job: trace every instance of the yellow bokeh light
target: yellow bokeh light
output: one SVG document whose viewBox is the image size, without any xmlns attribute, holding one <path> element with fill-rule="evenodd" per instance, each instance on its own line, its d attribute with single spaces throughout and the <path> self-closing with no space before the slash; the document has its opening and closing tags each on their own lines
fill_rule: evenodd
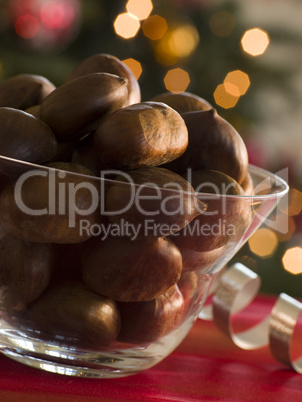
<svg viewBox="0 0 302 402">
<path fill-rule="evenodd" d="M 302 248 L 300 247 L 295 247 L 288 249 L 285 253 L 282 259 L 282 262 L 285 269 L 289 272 L 293 274 L 301 274 L 302 272 Z"/>
<path fill-rule="evenodd" d="M 145 20 L 142 26 L 143 32 L 145 36 L 152 40 L 158 40 L 162 38 L 165 34 L 168 28 L 166 20 L 160 16 L 156 15 L 153 15 L 149 17 L 149 18 Z"/>
<path fill-rule="evenodd" d="M 258 256 L 263 258 L 267 258 L 273 255 L 278 245 L 278 240 L 277 236 L 274 232 L 269 229 L 265 228 L 261 228 L 250 238 L 248 243 L 251 251 Z"/>
<path fill-rule="evenodd" d="M 253 56 L 257 56 L 261 55 L 265 52 L 267 48 L 269 43 L 269 39 L 268 34 L 264 31 L 258 28 L 254 28 L 246 31 L 241 40 L 241 44 L 244 51 L 249 54 Z"/>
<path fill-rule="evenodd" d="M 226 91 L 226 92 L 235 97 L 239 98 L 241 94 L 240 93 L 239 88 L 237 86 L 230 82 L 224 82 L 224 84 L 223 84 Z"/>
<path fill-rule="evenodd" d="M 244 95 L 248 89 L 250 85 L 250 83 L 249 76 L 245 73 L 239 70 L 235 70 L 227 74 L 226 79 L 225 77 L 224 83 L 226 91 L 230 93 L 231 95 L 238 96 Z"/>
<path fill-rule="evenodd" d="M 175 93 L 179 93 L 184 92 L 187 88 L 190 82 L 190 78 L 188 73 L 180 68 L 169 70 L 164 79 L 165 86 L 167 90 L 172 92 Z"/>
<path fill-rule="evenodd" d="M 140 27 L 140 23 L 138 19 L 134 15 L 127 13 L 123 13 L 118 15 L 114 23 L 114 27 L 116 34 L 126 39 L 128 39 L 134 37 L 137 33 Z"/>
<path fill-rule="evenodd" d="M 169 50 L 167 35 L 165 35 L 160 41 L 156 42 L 154 49 L 155 51 L 155 57 L 158 62 L 165 65 L 166 66 L 170 66 L 173 64 L 177 63 L 178 59 L 178 57 L 171 53 Z"/>
<path fill-rule="evenodd" d="M 165 35 L 160 41 L 156 42 L 155 49 L 155 56 L 158 62 L 167 66 L 173 65 L 173 64 L 177 63 L 178 59 L 176 55 L 171 53 L 169 47 L 169 40 L 168 35 Z"/>
<path fill-rule="evenodd" d="M 230 35 L 234 29 L 235 27 L 235 21 L 234 16 L 230 13 L 226 11 L 222 10 L 223 11 L 218 11 L 214 13 L 211 17 L 209 21 L 209 25 L 212 32 L 214 34 L 219 37 L 226 37 Z"/>
<path fill-rule="evenodd" d="M 290 189 L 288 196 L 288 203 L 287 205 L 280 208 L 282 212 L 283 212 L 289 216 L 292 216 L 299 215 L 302 209 L 302 193 L 299 191 L 295 189 Z"/>
<path fill-rule="evenodd" d="M 158 61 L 163 64 L 167 65 L 171 65 L 177 63 L 178 59 L 181 58 L 188 57 L 196 48 L 198 44 L 199 40 L 199 35 L 195 27 L 191 25 L 182 25 L 167 32 L 160 41 L 156 44 L 155 49 L 155 56 Z"/>
<path fill-rule="evenodd" d="M 129 0 L 127 3 L 126 8 L 128 12 L 129 13 L 135 16 L 140 20 L 146 19 L 150 14 L 153 8 L 153 5 L 151 0 Z"/>
<path fill-rule="evenodd" d="M 139 78 L 142 72 L 142 68 L 141 63 L 136 60 L 132 58 L 127 59 L 123 60 L 123 63 L 127 65 L 130 69 L 136 78 L 136 79 L 140 79 Z"/>
<path fill-rule="evenodd" d="M 178 57 L 186 57 L 190 55 L 194 51 L 198 44 L 199 40 L 199 35 L 195 27 L 189 25 L 185 25 L 175 29 L 175 30 L 171 31 L 168 43 L 171 53 Z"/>
<path fill-rule="evenodd" d="M 231 84 L 226 88 L 225 84 L 221 84 L 219 85 L 218 85 L 214 93 L 214 97 L 216 104 L 226 109 L 232 108 L 236 105 L 238 101 L 240 96 L 230 93 L 231 89 Z M 236 92 L 237 88 L 233 86 L 233 91 Z"/>
</svg>

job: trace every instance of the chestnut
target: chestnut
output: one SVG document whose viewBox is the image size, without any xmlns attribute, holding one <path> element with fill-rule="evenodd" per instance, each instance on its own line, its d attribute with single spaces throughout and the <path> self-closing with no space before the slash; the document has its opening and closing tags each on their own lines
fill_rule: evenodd
<svg viewBox="0 0 302 402">
<path fill-rule="evenodd" d="M 194 271 L 199 272 L 207 272 L 209 268 L 211 268 L 214 263 L 219 260 L 219 259 L 223 254 L 225 250 L 225 246 L 208 251 L 194 251 L 186 248 L 186 244 L 184 248 L 182 246 L 182 242 L 178 240 L 177 244 L 182 256 L 183 264 L 183 272 L 190 272 Z M 202 239 L 199 240 L 202 241 Z"/>
<path fill-rule="evenodd" d="M 178 94 L 169 92 L 165 92 L 150 99 L 155 102 L 162 102 L 168 105 L 181 114 L 188 112 L 200 110 L 209 110 L 213 108 L 209 102 L 202 98 L 194 94 L 187 92 L 183 92 Z"/>
<path fill-rule="evenodd" d="M 158 297 L 150 301 L 144 302 L 118 303 L 118 307 L 121 315 L 121 329 L 117 341 L 138 344 L 150 343 L 160 339 L 161 338 L 177 328 L 183 316 L 184 304 L 184 299 L 177 286 L 174 286 L 165 293 Z"/>
<path fill-rule="evenodd" d="M 0 226 L 0 311 L 16 311 L 21 310 L 34 301 L 41 295 L 48 286 L 55 262 L 53 246 L 49 244 L 39 244 L 21 241 L 11 236 Z"/>
<path fill-rule="evenodd" d="M 38 75 L 30 74 L 19 74 L 0 83 L 0 107 L 9 107 L 24 110 L 36 105 L 39 105 L 45 97 L 49 95 L 52 91 L 56 89 L 55 85 L 53 84 L 46 78 Z"/>
<path fill-rule="evenodd" d="M 140 240 L 131 240 L 121 237 L 110 237 L 103 241 L 97 238 L 85 243 L 82 250 L 82 272 L 83 280 L 90 289 L 100 294 L 111 298 L 117 301 L 128 302 L 138 302 L 151 300 L 166 292 L 172 286 L 177 283 L 180 277 L 182 269 L 182 260 L 181 255 L 177 247 L 170 241 L 164 238 L 147 238 Z"/>
<path fill-rule="evenodd" d="M 0 124 L 1 128 L 0 133 L 0 155 L 29 162 L 38 163 L 44 163 L 51 159 L 55 154 L 57 150 L 57 142 L 53 132 L 48 125 L 31 115 L 23 111 L 11 108 L 4 107 L 0 107 Z M 8 170 L 4 166 L 4 171 Z M 0 171 L 2 170 L 0 164 Z"/>
<path fill-rule="evenodd" d="M 241 186 L 243 189 L 246 195 L 253 195 L 254 190 L 254 186 L 252 177 L 250 173 L 248 171 L 247 174 L 245 178 L 241 184 Z"/>
<path fill-rule="evenodd" d="M 28 315 L 32 323 L 32 327 L 37 327 L 42 336 L 47 337 L 52 341 L 59 339 L 60 343 L 65 341 L 79 345 L 86 348 L 107 346 L 116 339 L 120 328 L 120 315 L 115 302 L 107 297 L 103 297 L 91 291 L 81 281 L 68 281 L 54 287 L 45 292 L 40 298 L 30 306 Z"/>
<path fill-rule="evenodd" d="M 49 166 L 60 170 L 41 167 L 37 170 L 30 171 L 28 177 L 21 177 L 16 188 L 14 183 L 7 184 L 3 189 L 0 195 L 0 208 L 2 212 L 0 216 L 0 224 L 11 234 L 21 240 L 42 243 L 80 243 L 91 237 L 91 233 L 81 229 L 81 222 L 85 220 L 92 225 L 100 221 L 99 205 L 100 196 L 98 184 L 93 177 L 93 173 L 86 168 L 79 165 L 68 163 L 53 163 Z"/>
<path fill-rule="evenodd" d="M 199 284 L 198 277 L 197 273 L 192 271 L 192 272 L 187 271 L 182 273 L 181 277 L 177 285 L 184 299 L 184 303 L 186 304 L 193 298 Z"/>
<path fill-rule="evenodd" d="M 177 285 L 184 299 L 184 316 L 188 316 L 191 314 L 187 311 L 191 308 L 196 309 L 196 304 L 197 306 L 199 302 L 201 306 L 208 295 L 208 292 L 213 279 L 213 275 L 203 274 L 192 272 L 187 271 L 182 273 L 182 275 Z"/>
<path fill-rule="evenodd" d="M 129 170 L 160 165 L 170 161 L 180 156 L 186 149 L 188 142 L 188 134 L 186 126 L 181 116 L 174 110 L 168 106 L 162 103 L 150 102 L 142 102 L 118 110 L 104 118 L 95 130 L 94 139 L 94 143 L 97 156 L 100 162 L 112 168 Z"/>
<path fill-rule="evenodd" d="M 40 111 L 40 119 L 46 122 L 52 128 L 59 142 L 67 142 L 75 140 L 95 129 L 98 123 L 103 116 L 123 106 L 128 93 L 125 79 L 112 74 L 102 73 L 92 73 L 68 82 L 59 87 L 42 101 Z"/>
<path fill-rule="evenodd" d="M 159 237 L 163 236 L 167 236 L 181 229 L 197 216 L 205 211 L 206 207 L 194 194 L 194 189 L 184 178 L 169 170 L 157 167 L 153 167 L 129 171 L 125 174 L 116 177 L 106 194 L 106 210 L 110 221 L 116 224 L 122 224 L 126 221 L 136 226 L 142 226 L 142 235 Z M 143 230 L 148 228 L 148 233 Z M 151 224 L 153 228 L 151 231 Z"/>
<path fill-rule="evenodd" d="M 240 238 L 248 227 L 252 217 L 252 211 L 250 205 L 249 200 L 243 197 L 244 193 L 240 185 L 233 179 L 224 173 L 216 171 L 198 170 L 192 171 L 191 182 L 194 188 L 197 192 L 196 196 L 207 205 L 207 209 L 205 213 L 198 216 L 183 229 L 172 236 L 173 241 L 181 249 L 186 249 L 199 252 L 208 252 L 220 248 L 232 240 Z"/>
<path fill-rule="evenodd" d="M 240 184 L 246 176 L 248 167 L 248 156 L 246 147 L 240 135 L 231 124 L 218 115 L 215 109 L 210 110 L 189 112 L 182 115 L 188 130 L 189 136 L 189 142 L 186 151 L 177 159 L 166 165 L 167 168 L 180 173 L 185 172 L 188 168 L 197 169 L 217 170 L 230 176 Z"/>
<path fill-rule="evenodd" d="M 139 84 L 131 70 L 123 62 L 113 55 L 100 53 L 101 54 L 96 54 L 85 59 L 76 66 L 71 72 L 65 81 L 69 81 L 84 75 L 92 73 L 96 73 L 101 72 L 114 74 L 121 77 L 125 78 L 127 81 L 127 85 L 128 95 L 123 106 L 127 106 L 141 101 L 141 94 Z"/>
</svg>

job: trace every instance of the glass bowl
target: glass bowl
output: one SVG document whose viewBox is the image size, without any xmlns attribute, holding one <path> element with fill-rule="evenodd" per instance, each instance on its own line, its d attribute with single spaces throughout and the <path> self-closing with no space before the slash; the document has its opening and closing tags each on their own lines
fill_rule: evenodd
<svg viewBox="0 0 302 402">
<path fill-rule="evenodd" d="M 160 186 L 154 184 L 151 176 L 141 184 L 131 182 L 127 173 L 106 171 L 98 178 L 80 171 L 70 172 L 64 164 L 53 167 L 40 166 L 0 156 L 0 349 L 1 353 L 21 363 L 55 373 L 83 377 L 112 378 L 135 374 L 158 363 L 173 351 L 187 335 L 203 306 L 213 279 L 269 215 L 288 190 L 286 182 L 267 171 L 251 166 L 249 170 L 253 183 L 253 194 L 228 195 L 224 192 L 194 192 L 192 187 L 173 182 Z"/>
</svg>

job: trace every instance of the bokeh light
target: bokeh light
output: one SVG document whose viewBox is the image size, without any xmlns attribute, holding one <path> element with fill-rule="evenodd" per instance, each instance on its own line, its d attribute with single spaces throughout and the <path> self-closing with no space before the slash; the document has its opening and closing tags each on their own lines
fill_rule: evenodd
<svg viewBox="0 0 302 402">
<path fill-rule="evenodd" d="M 288 196 L 288 204 L 280 207 L 281 211 L 288 215 L 288 216 L 292 216 L 299 215 L 302 209 L 302 193 L 296 189 L 292 188 L 294 189 L 290 189 Z"/>
<path fill-rule="evenodd" d="M 269 38 L 267 32 L 261 29 L 257 28 L 252 28 L 254 29 L 247 30 L 244 34 L 241 40 L 242 47 L 245 52 L 253 56 L 258 56 L 263 54 L 266 50 L 268 46 L 269 42 Z"/>
<path fill-rule="evenodd" d="M 136 78 L 136 79 L 140 79 L 139 78 L 142 72 L 142 68 L 141 63 L 136 60 L 132 58 L 127 58 L 129 59 L 122 60 L 124 64 L 126 64 L 130 69 Z"/>
<path fill-rule="evenodd" d="M 219 85 L 218 85 L 214 93 L 214 97 L 216 104 L 226 109 L 228 109 L 234 107 L 237 103 L 239 99 L 240 95 L 239 94 L 235 95 L 229 92 L 230 90 L 230 86 L 228 87 L 228 91 L 227 89 L 225 85 L 226 84 L 221 84 Z M 237 90 L 235 86 L 233 89 L 234 92 L 238 91 L 238 88 Z"/>
<path fill-rule="evenodd" d="M 230 35 L 234 29 L 235 27 L 235 20 L 234 16 L 230 13 L 224 10 L 220 11 L 218 11 L 214 13 L 211 17 L 209 21 L 209 25 L 212 33 L 217 36 L 220 37 L 226 37 Z"/>
<path fill-rule="evenodd" d="M 302 272 L 302 248 L 300 247 L 295 247 L 288 249 L 285 253 L 282 259 L 282 262 L 285 269 L 289 272 L 293 274 L 301 274 Z"/>
<path fill-rule="evenodd" d="M 17 34 L 21 37 L 25 39 L 30 39 L 34 37 L 37 33 L 39 28 L 39 22 L 37 18 L 36 17 L 29 14 L 25 14 L 17 18 L 17 19 L 15 23 L 15 30 Z"/>
<path fill-rule="evenodd" d="M 14 0 L 9 8 L 9 15 L 14 24 L 15 30 L 18 36 L 27 40 L 27 47 L 35 49 L 45 52 L 54 48 L 58 49 L 62 49 L 73 40 L 78 33 L 81 21 L 82 11 L 80 0 Z"/>
<path fill-rule="evenodd" d="M 161 40 L 157 41 L 154 48 L 155 52 L 155 57 L 158 62 L 164 65 L 169 66 L 177 63 L 178 59 L 178 57 L 170 51 L 169 44 L 168 35 L 166 34 Z"/>
<path fill-rule="evenodd" d="M 157 60 L 161 63 L 165 65 L 171 65 L 177 63 L 178 59 L 188 57 L 196 48 L 199 42 L 199 36 L 198 32 L 194 26 L 188 24 L 184 25 L 181 25 L 172 29 L 168 30 L 161 40 L 156 44 L 155 49 L 155 56 Z"/>
<path fill-rule="evenodd" d="M 185 25 L 177 28 L 170 32 L 170 36 L 168 42 L 171 53 L 180 58 L 189 56 L 193 52 L 197 46 L 199 41 L 199 35 L 195 27 L 189 25 Z"/>
<path fill-rule="evenodd" d="M 140 27 L 140 23 L 136 16 L 133 15 L 128 13 L 121 13 L 123 14 L 119 14 L 114 22 L 114 27 L 116 34 L 126 39 L 133 38 L 137 33 Z"/>
<path fill-rule="evenodd" d="M 249 239 L 248 243 L 251 251 L 256 255 L 263 258 L 267 258 L 273 255 L 275 251 L 278 246 L 278 240 L 277 236 L 274 232 L 269 229 L 265 228 L 261 228 Z"/>
<path fill-rule="evenodd" d="M 144 21 L 143 26 L 142 24 L 142 29 L 145 36 L 152 40 L 158 40 L 162 38 L 165 34 L 168 28 L 168 27 L 167 23 L 165 19 L 158 15 L 152 15 Z"/>
<path fill-rule="evenodd" d="M 250 85 L 250 83 L 249 76 L 245 73 L 239 70 L 235 70 L 227 74 L 226 79 L 225 77 L 224 83 L 226 91 L 232 95 L 236 96 L 240 96 L 245 94 L 248 89 Z"/>
<path fill-rule="evenodd" d="M 60 0 L 50 0 L 45 3 L 41 8 L 40 13 L 40 18 L 43 25 L 51 30 L 61 29 L 65 29 L 69 27 L 73 22 L 76 14 L 75 9 L 72 5 L 67 2 L 63 2 Z"/>
<path fill-rule="evenodd" d="M 175 93 L 179 93 L 184 92 L 187 88 L 190 82 L 190 78 L 188 73 L 182 69 L 178 68 L 168 71 L 164 79 L 165 86 L 167 90 L 172 92 Z"/>
<path fill-rule="evenodd" d="M 150 14 L 153 8 L 153 5 L 151 0 L 129 0 L 126 5 L 127 12 L 137 17 L 138 20 L 142 20 L 147 18 Z"/>
</svg>

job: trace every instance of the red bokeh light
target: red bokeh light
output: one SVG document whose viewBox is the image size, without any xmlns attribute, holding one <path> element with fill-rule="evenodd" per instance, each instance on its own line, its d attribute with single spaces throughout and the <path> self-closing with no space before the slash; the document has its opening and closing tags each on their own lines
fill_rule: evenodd
<svg viewBox="0 0 302 402">
<path fill-rule="evenodd" d="M 17 35 L 26 40 L 26 46 L 45 51 L 51 50 L 54 48 L 64 48 L 75 37 L 78 32 L 81 21 L 81 0 L 10 0 L 8 8 L 10 17 L 15 29 Z"/>
<path fill-rule="evenodd" d="M 40 13 L 40 18 L 43 25 L 51 30 L 62 29 L 68 28 L 72 23 L 75 17 L 75 10 L 68 2 L 64 1 L 64 2 L 56 0 L 52 0 L 45 3 L 42 7 Z"/>
<path fill-rule="evenodd" d="M 36 35 L 39 28 L 39 22 L 37 18 L 29 14 L 25 14 L 17 18 L 16 22 L 15 23 L 15 29 L 17 34 L 21 37 L 25 39 L 29 39 L 34 37 Z"/>
</svg>

